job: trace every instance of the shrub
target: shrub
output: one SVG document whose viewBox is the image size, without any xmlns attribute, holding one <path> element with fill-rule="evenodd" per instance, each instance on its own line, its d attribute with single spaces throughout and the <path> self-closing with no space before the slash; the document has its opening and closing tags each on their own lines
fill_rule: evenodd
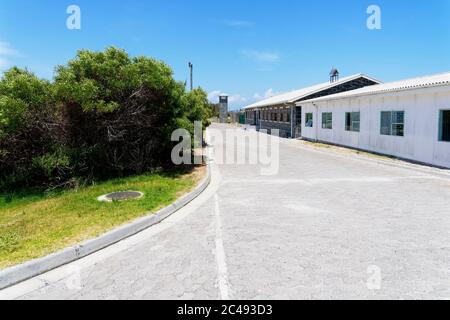
<svg viewBox="0 0 450 320">
<path fill-rule="evenodd" d="M 212 112 L 210 108 L 206 92 L 199 88 L 198 88 L 184 95 L 182 99 L 185 117 L 192 123 L 195 121 L 202 121 L 203 129 L 210 125 L 210 119 L 212 115 Z"/>
<path fill-rule="evenodd" d="M 40 112 L 39 108 L 45 107 L 50 97 L 50 83 L 46 81 L 38 79 L 33 73 L 14 67 L 5 73 L 0 83 L 0 137 L 4 137 L 9 134 L 15 133 L 19 133 L 30 124 L 25 120 L 30 113 Z"/>
<path fill-rule="evenodd" d="M 183 116 L 182 101 L 184 87 L 173 79 L 171 69 L 164 63 L 144 57 L 130 58 L 123 50 L 109 48 L 103 52 L 80 51 L 75 59 L 69 62 L 67 66 L 58 67 L 55 82 L 56 99 L 60 104 L 62 115 L 63 143 L 71 148 L 80 148 L 84 150 L 93 150 L 92 154 L 85 152 L 85 161 L 93 171 L 94 176 L 107 177 L 140 173 L 154 167 L 168 164 L 170 160 L 170 134 L 175 128 L 177 116 Z"/>
<path fill-rule="evenodd" d="M 47 81 L 41 80 L 26 70 L 13 68 L 6 72 L 0 82 L 0 189 L 10 186 L 15 188 L 24 185 L 33 184 L 31 170 L 33 158 L 42 155 L 52 143 L 53 121 L 54 114 L 51 105 L 51 84 Z"/>
<path fill-rule="evenodd" d="M 171 69 L 165 63 L 146 57 L 130 57 L 125 51 L 111 47 L 102 52 L 80 50 L 76 57 L 65 65 L 57 67 L 54 82 L 42 81 L 28 71 L 14 68 L 4 74 L 0 82 L 0 190 L 14 189 L 20 186 L 35 186 L 50 187 L 70 185 L 73 180 L 83 179 L 87 181 L 142 173 L 153 168 L 171 165 L 170 155 L 173 144 L 170 139 L 172 131 L 181 127 L 193 132 L 193 121 L 202 121 L 205 128 L 209 123 L 210 110 L 205 91 L 198 89 L 186 93 L 184 84 L 174 81 Z"/>
</svg>

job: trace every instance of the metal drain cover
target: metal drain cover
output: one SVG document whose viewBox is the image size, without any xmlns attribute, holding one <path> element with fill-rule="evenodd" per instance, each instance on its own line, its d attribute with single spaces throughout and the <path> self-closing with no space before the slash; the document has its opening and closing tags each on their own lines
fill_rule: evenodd
<svg viewBox="0 0 450 320">
<path fill-rule="evenodd" d="M 144 194 L 142 192 L 134 191 L 122 191 L 118 192 L 115 192 L 98 197 L 98 201 L 108 202 L 119 201 L 123 201 L 137 199 L 142 198 Z"/>
</svg>

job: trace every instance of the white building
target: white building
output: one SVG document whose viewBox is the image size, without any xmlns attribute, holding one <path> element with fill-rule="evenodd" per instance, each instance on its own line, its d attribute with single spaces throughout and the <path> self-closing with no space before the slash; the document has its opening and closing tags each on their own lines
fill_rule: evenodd
<svg viewBox="0 0 450 320">
<path fill-rule="evenodd" d="M 279 131 L 280 136 L 285 137 L 301 137 L 301 109 L 295 107 L 295 103 L 301 101 L 352 90 L 381 83 L 379 81 L 363 74 L 358 74 L 342 78 L 339 78 L 339 72 L 334 68 L 330 74 L 330 80 L 327 82 L 285 93 L 276 95 L 245 107 L 245 115 L 246 123 L 252 125 L 256 126 L 257 130 L 268 130 L 269 133 L 274 129 Z"/>
<path fill-rule="evenodd" d="M 450 73 L 436 75 L 370 86 L 359 89 L 308 100 L 295 103 L 297 108 L 301 108 L 302 117 L 302 127 L 301 134 L 303 138 L 311 140 L 325 142 L 393 156 L 414 161 L 450 168 Z"/>
</svg>

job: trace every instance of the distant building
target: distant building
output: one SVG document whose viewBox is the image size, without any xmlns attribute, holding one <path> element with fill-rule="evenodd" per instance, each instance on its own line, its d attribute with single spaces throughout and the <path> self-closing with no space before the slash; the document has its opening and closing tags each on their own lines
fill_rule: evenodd
<svg viewBox="0 0 450 320">
<path fill-rule="evenodd" d="M 450 168 L 450 73 L 435 75 L 376 85 L 359 89 L 302 101 L 295 104 L 302 112 L 302 138 L 355 148 L 442 167 Z"/>
<path fill-rule="evenodd" d="M 219 119 L 220 123 L 227 123 L 228 119 L 228 96 L 222 95 L 220 96 L 219 97 Z"/>
<path fill-rule="evenodd" d="M 450 168 L 450 72 L 441 74 L 410 79 L 383 84 L 376 80 L 361 74 L 339 79 L 339 72 L 334 68 L 330 73 L 330 81 L 325 83 L 272 97 L 246 107 L 245 112 L 245 123 L 256 126 L 257 130 L 267 129 L 269 134 L 275 129 L 280 130 L 281 137 L 295 137 L 359 149 L 441 167 Z"/>
<path fill-rule="evenodd" d="M 310 99 L 353 90 L 372 85 L 379 84 L 379 81 L 365 75 L 359 74 L 339 79 L 339 72 L 334 68 L 330 73 L 330 78 L 328 82 L 274 96 L 245 107 L 246 123 L 255 126 L 258 130 L 263 129 L 270 131 L 274 129 L 278 129 L 281 137 L 301 137 L 301 133 L 302 113 L 301 106 L 296 106 L 297 102 Z"/>
</svg>

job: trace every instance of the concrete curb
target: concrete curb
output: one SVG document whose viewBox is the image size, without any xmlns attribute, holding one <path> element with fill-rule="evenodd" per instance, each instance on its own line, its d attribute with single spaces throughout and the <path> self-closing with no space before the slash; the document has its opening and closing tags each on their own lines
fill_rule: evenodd
<svg viewBox="0 0 450 320">
<path fill-rule="evenodd" d="M 98 237 L 84 242 L 75 246 L 66 248 L 53 254 L 18 265 L 0 271 L 0 290 L 6 288 L 54 269 L 61 266 L 82 258 L 140 232 L 154 225 L 159 223 L 189 203 L 201 194 L 207 187 L 211 180 L 211 171 L 208 158 L 206 159 L 207 167 L 206 177 L 201 182 L 194 190 L 189 193 L 168 206 L 151 215 L 145 216 L 102 235 Z"/>
</svg>

